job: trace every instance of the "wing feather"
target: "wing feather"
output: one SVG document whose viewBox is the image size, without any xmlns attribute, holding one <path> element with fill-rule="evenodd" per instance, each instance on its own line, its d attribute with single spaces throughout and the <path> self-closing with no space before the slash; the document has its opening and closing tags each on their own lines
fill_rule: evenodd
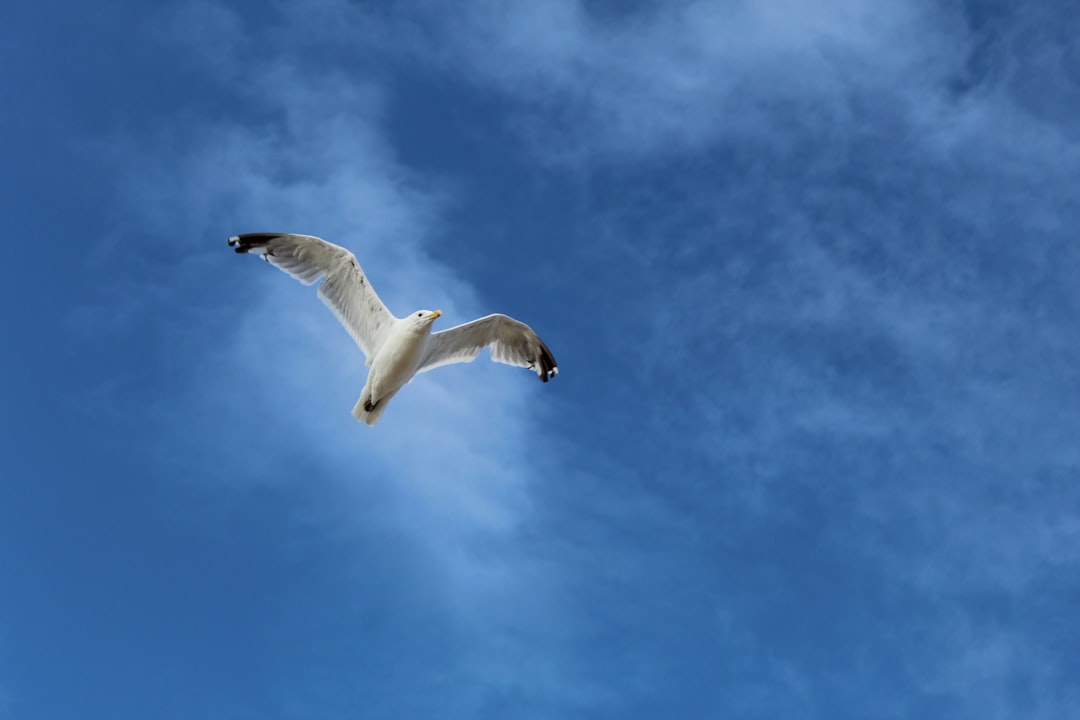
<svg viewBox="0 0 1080 720">
<path fill-rule="evenodd" d="M 556 362 L 550 350 L 531 328 L 523 323 L 503 314 L 493 314 L 488 316 L 432 334 L 428 346 L 417 373 L 425 372 L 447 364 L 470 362 L 486 347 L 490 349 L 490 356 L 493 361 L 532 370 L 545 382 L 558 373 Z"/>
<path fill-rule="evenodd" d="M 355 256 L 346 249 L 313 236 L 292 234 L 266 233 L 254 233 L 231 237 L 228 242 L 239 253 L 254 253 L 308 286 L 323 278 L 317 295 L 328 306 L 366 355 L 369 365 L 387 330 L 395 319 L 369 283 Z"/>
</svg>

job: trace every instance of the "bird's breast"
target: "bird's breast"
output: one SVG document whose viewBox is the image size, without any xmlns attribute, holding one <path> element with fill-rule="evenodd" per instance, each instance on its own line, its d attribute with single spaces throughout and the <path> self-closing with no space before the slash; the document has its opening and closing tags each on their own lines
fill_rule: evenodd
<svg viewBox="0 0 1080 720">
<path fill-rule="evenodd" d="M 428 334 L 419 334 L 412 332 L 397 332 L 390 335 L 374 359 L 371 370 L 378 386 L 386 392 L 396 390 L 409 381 L 417 370 L 428 338 Z"/>
</svg>

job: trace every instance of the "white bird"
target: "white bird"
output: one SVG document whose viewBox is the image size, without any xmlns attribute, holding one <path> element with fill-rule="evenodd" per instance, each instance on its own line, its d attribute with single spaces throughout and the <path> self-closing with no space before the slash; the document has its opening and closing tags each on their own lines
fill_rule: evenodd
<svg viewBox="0 0 1080 720">
<path fill-rule="evenodd" d="M 372 426 L 376 424 L 391 398 L 417 374 L 448 364 L 470 362 L 487 346 L 493 361 L 531 369 L 545 382 L 558 373 L 556 362 L 549 349 L 530 327 L 506 315 L 493 314 L 435 333 L 431 332 L 433 323 L 442 313 L 438 310 L 419 310 L 399 319 L 390 312 L 371 286 L 355 256 L 346 249 L 313 236 L 293 234 L 256 233 L 233 236 L 227 242 L 238 253 L 257 253 L 265 260 L 308 286 L 324 277 L 317 294 L 333 312 L 365 354 L 368 377 L 352 413 L 355 418 Z"/>
</svg>

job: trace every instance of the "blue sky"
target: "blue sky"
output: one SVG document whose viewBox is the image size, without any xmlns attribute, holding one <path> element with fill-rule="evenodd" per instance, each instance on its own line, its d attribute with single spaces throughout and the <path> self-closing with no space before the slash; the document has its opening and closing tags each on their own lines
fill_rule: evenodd
<svg viewBox="0 0 1080 720">
<path fill-rule="evenodd" d="M 1063 718 L 1080 714 L 1080 442 L 1080 125 L 1080 7 L 1073 2 L 601 2 L 347 3 L 105 0 L 99 3 L 10 3 L 0 6 L 0 151 L 9 272 L 0 287 L 6 336 L 0 495 L 0 720 L 331 718 Z M 545 386 L 523 371 L 481 361 L 420 376 L 371 430 L 348 414 L 364 381 L 363 357 L 308 287 L 225 247 L 228 235 L 256 231 L 311 232 L 353 249 L 392 311 L 442 307 L 447 325 L 498 310 L 528 321 L 552 347 L 562 374 Z"/>
</svg>

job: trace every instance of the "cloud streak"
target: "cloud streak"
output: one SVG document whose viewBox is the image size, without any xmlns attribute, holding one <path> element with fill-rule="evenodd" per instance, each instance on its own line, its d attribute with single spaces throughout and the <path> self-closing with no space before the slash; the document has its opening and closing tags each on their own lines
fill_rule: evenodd
<svg viewBox="0 0 1080 720">
<path fill-rule="evenodd" d="M 931 100 L 964 60 L 954 36 L 963 29 L 959 18 L 920 4 L 884 7 L 860 0 L 831 5 L 828 11 L 796 0 L 778 5 L 690 2 L 632 13 L 616 22 L 596 16 L 584 3 L 566 0 L 522 11 L 497 2 L 471 2 L 454 15 L 433 21 L 442 43 L 431 59 L 475 82 L 495 88 L 520 104 L 522 131 L 534 139 L 537 156 L 551 160 L 576 157 L 646 159 L 658 153 L 691 153 L 713 144 L 763 137 L 779 143 L 805 125 L 848 125 L 857 118 L 856 94 L 897 95 L 903 102 L 894 109 L 906 113 Z"/>
</svg>

